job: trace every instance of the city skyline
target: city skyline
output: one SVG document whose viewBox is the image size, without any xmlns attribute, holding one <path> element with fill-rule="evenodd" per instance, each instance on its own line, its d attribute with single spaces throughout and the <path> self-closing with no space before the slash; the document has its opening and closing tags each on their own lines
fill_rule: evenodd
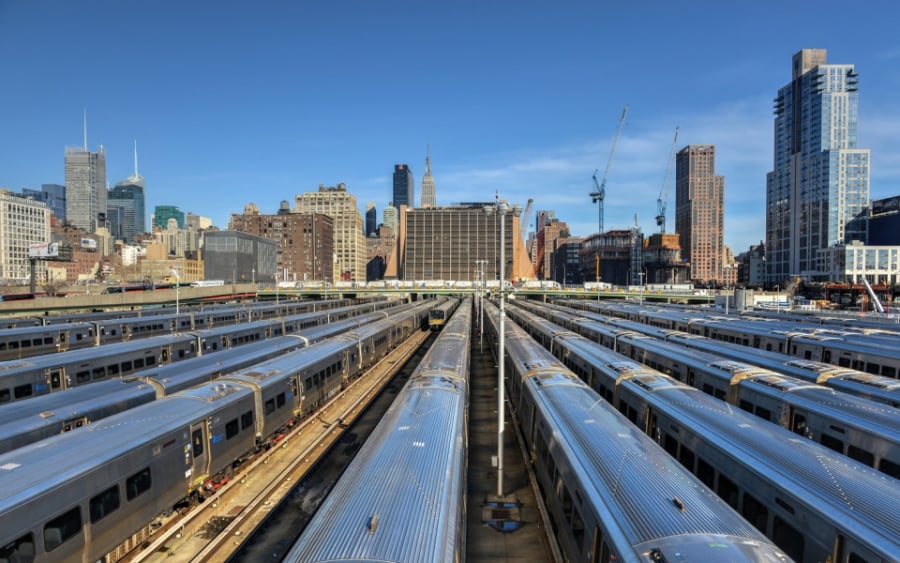
<svg viewBox="0 0 900 563">
<path fill-rule="evenodd" d="M 430 144 L 438 205 L 492 199 L 495 192 L 518 206 L 533 197 L 536 209 L 551 209 L 579 236 L 597 232 L 597 206 L 590 202 L 593 172 L 605 169 L 618 117 L 626 103 L 630 108 L 610 171 L 605 200 L 605 229 L 630 228 L 636 215 L 645 235 L 658 231 L 654 219 L 676 125 L 680 130 L 678 147 L 707 143 L 716 147 L 717 173 L 725 177 L 725 243 L 738 253 L 765 238 L 765 176 L 773 167 L 773 98 L 790 77 L 790 57 L 802 48 L 827 48 L 831 64 L 853 64 L 860 76 L 859 147 L 871 149 L 871 199 L 900 194 L 900 103 L 894 95 L 900 85 L 900 45 L 889 27 L 900 8 L 881 0 L 854 7 L 849 19 L 846 5 L 826 0 L 811 10 L 767 1 L 736 8 L 713 2 L 654 6 L 649 10 L 575 2 L 557 10 L 535 2 L 428 6 L 398 1 L 391 9 L 352 1 L 344 5 L 220 7 L 213 13 L 196 6 L 181 6 L 175 19 L 164 2 L 146 6 L 99 2 L 86 9 L 56 4 L 9 2 L 0 5 L 0 46 L 18 55 L 8 62 L 7 83 L 19 86 L 0 91 L 0 110 L 4 124 L 0 185 L 16 191 L 64 181 L 63 147 L 82 144 L 82 111 L 87 111 L 88 149 L 105 148 L 109 186 L 132 175 L 133 141 L 140 146 L 148 210 L 162 204 L 211 218 L 221 229 L 251 201 L 266 213 L 276 212 L 279 202 L 324 185 L 344 183 L 360 205 L 375 202 L 379 218 L 391 198 L 393 165 L 407 162 L 420 184 Z M 670 179 L 667 224 L 674 225 L 674 179 Z M 92 72 L 84 72 L 73 54 L 89 57 Z M 400 16 L 408 33 L 391 35 Z"/>
</svg>

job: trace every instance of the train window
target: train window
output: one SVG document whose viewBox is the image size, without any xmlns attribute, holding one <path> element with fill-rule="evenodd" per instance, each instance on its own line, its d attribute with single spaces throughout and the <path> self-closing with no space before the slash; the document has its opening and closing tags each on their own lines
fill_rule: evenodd
<svg viewBox="0 0 900 563">
<path fill-rule="evenodd" d="M 858 447 L 849 444 L 847 454 L 848 456 L 869 466 L 874 467 L 875 458 L 873 454 Z"/>
<path fill-rule="evenodd" d="M 238 420 L 237 418 L 230 421 L 225 424 L 226 440 L 229 440 L 235 436 L 239 433 L 239 427 Z"/>
<path fill-rule="evenodd" d="M 108 374 L 112 376 L 114 376 L 118 374 L 120 370 L 120 366 L 117 364 L 111 364 L 108 368 Z"/>
<path fill-rule="evenodd" d="M 768 512 L 766 507 L 751 495 L 744 493 L 743 498 L 743 504 L 741 514 L 755 527 L 761 532 L 765 534 L 767 530 Z"/>
<path fill-rule="evenodd" d="M 101 520 L 119 508 L 120 504 L 120 497 L 118 485 L 115 485 L 95 496 L 90 499 L 89 506 L 91 523 L 93 524 Z"/>
<path fill-rule="evenodd" d="M 848 563 L 868 563 L 868 561 L 862 557 L 856 554 L 851 552 L 849 555 L 848 559 Z"/>
<path fill-rule="evenodd" d="M 576 544 L 579 548 L 583 545 L 585 534 L 584 522 L 579 511 L 576 506 L 573 511 L 572 520 L 572 530 Z"/>
<path fill-rule="evenodd" d="M 270 399 L 265 402 L 264 409 L 264 413 L 266 416 L 274 412 L 275 408 L 275 404 L 274 399 Z"/>
<path fill-rule="evenodd" d="M 723 500 L 733 508 L 737 509 L 739 497 L 738 492 L 738 487 L 733 482 L 720 473 L 717 493 Z"/>
<path fill-rule="evenodd" d="M 16 400 L 21 399 L 33 395 L 33 387 L 29 384 L 23 384 L 25 385 L 16 386 L 14 389 L 14 396 Z"/>
<path fill-rule="evenodd" d="M 196 459 L 204 454 L 204 447 L 203 432 L 201 428 L 195 429 L 192 434 L 192 441 L 193 457 Z"/>
<path fill-rule="evenodd" d="M 98 367 L 93 370 L 92 375 L 92 380 L 98 380 L 106 378 L 106 371 L 105 367 Z"/>
<path fill-rule="evenodd" d="M 843 442 L 839 439 L 832 436 L 828 434 L 822 433 L 820 442 L 827 447 L 835 451 L 843 453 Z"/>
<path fill-rule="evenodd" d="M 127 373 L 132 371 L 133 369 L 133 365 L 131 361 L 126 361 L 121 364 L 121 370 L 123 373 Z"/>
<path fill-rule="evenodd" d="M 878 375 L 880 372 L 880 366 L 877 364 L 872 363 L 868 362 L 870 363 L 866 363 L 866 367 L 865 370 L 866 372 L 871 374 Z"/>
<path fill-rule="evenodd" d="M 144 367 L 144 359 L 142 358 L 136 358 L 134 361 L 134 369 L 140 369 Z"/>
<path fill-rule="evenodd" d="M 693 473 L 695 455 L 690 449 L 682 445 L 680 449 L 679 456 L 678 458 L 682 465 L 686 468 Z"/>
<path fill-rule="evenodd" d="M 741 409 L 752 413 L 753 411 L 753 405 L 749 401 L 742 399 L 741 398 L 739 405 Z"/>
<path fill-rule="evenodd" d="M 572 521 L 573 505 L 571 495 L 567 487 L 563 486 L 562 495 L 562 506 L 566 521 L 570 522 Z"/>
<path fill-rule="evenodd" d="M 702 387 L 702 392 L 707 393 L 705 394 L 713 395 L 713 387 L 709 384 L 704 383 Z"/>
<path fill-rule="evenodd" d="M 838 357 L 838 365 L 841 367 L 850 367 L 850 362 L 849 358 L 844 357 L 840 357 L 839 359 Z"/>
<path fill-rule="evenodd" d="M 30 348 L 32 345 L 32 341 L 28 340 L 23 340 L 21 343 L 21 347 L 24 348 Z"/>
<path fill-rule="evenodd" d="M 28 533 L 1 547 L 0 548 L 0 561 L 20 561 L 29 562 L 34 561 L 35 556 L 34 539 L 33 534 Z"/>
<path fill-rule="evenodd" d="M 251 427 L 253 424 L 253 416 L 252 411 L 248 411 L 241 415 L 241 431 Z"/>
<path fill-rule="evenodd" d="M 715 389 L 713 393 L 714 397 L 721 400 L 725 400 L 726 398 L 726 391 L 721 389 Z"/>
<path fill-rule="evenodd" d="M 281 393 L 276 396 L 276 408 L 280 408 L 284 406 L 286 402 L 286 397 L 285 393 Z"/>
<path fill-rule="evenodd" d="M 771 411 L 765 408 L 760 406 L 756 406 L 755 410 L 755 414 L 759 417 L 765 419 L 763 420 L 771 421 Z"/>
<path fill-rule="evenodd" d="M 142 494 L 150 490 L 152 482 L 149 466 L 141 471 L 133 475 L 126 480 L 126 497 L 129 502 Z M 197 454 L 195 450 L 195 458 Z"/>
<path fill-rule="evenodd" d="M 665 450 L 672 456 L 677 456 L 678 446 L 678 442 L 676 438 L 667 433 L 665 434 L 664 445 Z"/>
<path fill-rule="evenodd" d="M 11 341 L 13 342 L 9 342 L 9 349 L 18 349 L 19 347 L 19 343 L 16 341 Z"/>
<path fill-rule="evenodd" d="M 883 366 L 881 375 L 892 378 L 896 378 L 897 371 L 896 368 L 889 366 Z"/>
<path fill-rule="evenodd" d="M 82 524 L 80 511 L 80 507 L 76 506 L 46 523 L 43 530 L 44 534 L 44 545 L 45 551 L 49 552 L 55 549 L 63 543 L 81 532 Z"/>
<path fill-rule="evenodd" d="M 702 458 L 698 458 L 697 465 L 697 477 L 708 487 L 713 488 L 715 481 L 715 469 Z"/>
<path fill-rule="evenodd" d="M 550 481 L 555 483 L 556 479 L 556 465 L 552 453 L 548 456 L 547 465 L 547 471 Z"/>
<path fill-rule="evenodd" d="M 90 381 L 90 371 L 81 371 L 76 373 L 75 378 L 77 384 L 82 384 L 86 383 Z"/>
<path fill-rule="evenodd" d="M 884 458 L 881 458 L 879 465 L 879 470 L 884 473 L 890 476 L 895 478 L 900 479 L 900 465 Z M 2 402 L 2 396 L 0 396 L 0 402 Z"/>
<path fill-rule="evenodd" d="M 154 356 L 149 356 L 145 358 L 146 366 L 150 367 L 155 365 L 156 363 L 156 357 Z M 138 368 L 138 360 L 135 360 L 135 367 Z M 165 360 L 167 356 L 164 352 L 163 357 L 164 361 Z"/>
<path fill-rule="evenodd" d="M 6 403 L 10 401 L 10 397 L 11 397 L 9 389 L 0 389 L 0 403 Z"/>
<path fill-rule="evenodd" d="M 796 561 L 802 561 L 804 549 L 804 536 L 776 515 L 773 522 L 773 532 L 772 537 L 776 544 L 792 559 Z"/>
</svg>

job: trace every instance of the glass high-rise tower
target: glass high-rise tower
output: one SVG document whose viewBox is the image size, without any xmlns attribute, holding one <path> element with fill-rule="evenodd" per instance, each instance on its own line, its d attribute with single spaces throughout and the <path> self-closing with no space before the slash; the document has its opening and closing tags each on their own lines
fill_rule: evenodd
<svg viewBox="0 0 900 563">
<path fill-rule="evenodd" d="M 104 150 L 101 144 L 95 154 L 91 152 L 86 147 L 65 147 L 66 220 L 69 224 L 92 233 L 100 226 L 101 218 L 104 222 L 107 209 L 106 163 Z"/>
<path fill-rule="evenodd" d="M 404 164 L 396 164 L 394 167 L 393 182 L 393 204 L 398 210 L 402 204 L 411 208 L 415 208 L 414 197 L 415 189 L 413 175 L 408 165 Z"/>
<path fill-rule="evenodd" d="M 852 64 L 827 64 L 826 49 L 804 49 L 793 56 L 791 82 L 780 89 L 775 99 L 774 144 L 774 169 L 766 175 L 766 266 L 768 284 L 778 284 L 795 277 L 816 281 L 828 281 L 829 264 L 824 249 L 866 239 L 865 213 L 869 197 L 869 150 L 857 148 L 858 98 L 858 77 Z"/>
</svg>

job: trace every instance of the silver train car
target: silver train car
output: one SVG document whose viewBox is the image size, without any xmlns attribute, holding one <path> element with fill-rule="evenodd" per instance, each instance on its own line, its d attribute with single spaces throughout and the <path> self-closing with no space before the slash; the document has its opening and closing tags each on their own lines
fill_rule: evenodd
<svg viewBox="0 0 900 563">
<path fill-rule="evenodd" d="M 114 415 L 70 434 L 57 436 L 0 455 L 0 559 L 51 561 L 100 561 L 134 535 L 146 533 L 154 519 L 181 503 L 201 499 L 215 491 L 241 461 L 253 452 L 277 442 L 284 429 L 312 411 L 310 405 L 322 403 L 414 331 L 420 330 L 430 304 L 422 304 L 392 319 L 373 322 L 348 335 L 332 338 L 284 355 L 237 374 Z M 247 385 L 256 373 L 256 384 Z"/>
<path fill-rule="evenodd" d="M 788 560 L 784 553 L 663 451 L 661 447 L 630 424 L 592 389 L 513 322 L 506 322 L 506 360 L 510 381 L 510 402 L 520 418 L 520 425 L 551 520 L 550 524 L 565 560 L 590 562 L 627 561 L 716 561 L 779 562 Z M 496 340 L 498 327 L 496 307 L 487 303 L 487 329 Z"/>
<path fill-rule="evenodd" d="M 577 308 L 583 308 L 664 328 L 701 335 L 719 341 L 735 343 L 759 349 L 779 352 L 804 359 L 850 368 L 871 374 L 894 378 L 900 377 L 900 352 L 897 347 L 818 334 L 812 329 L 805 331 L 790 327 L 774 328 L 768 322 L 742 321 L 727 317 L 711 316 L 701 311 L 681 311 L 610 303 L 580 302 L 569 300 L 562 303 Z"/>
<path fill-rule="evenodd" d="M 350 317 L 368 311 L 384 308 L 390 304 L 359 305 L 331 310 L 298 314 L 285 319 L 277 318 L 242 324 L 221 326 L 200 331 L 150 337 L 114 344 L 0 362 L 0 405 L 129 374 L 137 370 L 157 366 L 219 350 L 240 344 L 280 335 Z"/>
<path fill-rule="evenodd" d="M 900 416 L 895 408 L 786 376 L 742 362 L 726 359 L 714 353 L 688 349 L 666 341 L 622 329 L 576 315 L 531 304 L 522 306 L 536 311 L 566 328 L 600 343 L 624 356 L 667 374 L 706 393 L 844 454 L 896 478 L 900 478 Z M 554 329 L 547 327 L 527 316 L 525 325 L 546 347 L 555 338 Z M 521 308 L 514 308 L 510 316 L 527 315 Z"/>
<path fill-rule="evenodd" d="M 572 332 L 533 317 L 533 321 L 558 332 L 553 340 L 553 352 L 605 397 L 612 388 L 611 404 L 662 447 L 797 562 L 880 563 L 895 561 L 900 548 L 900 523 L 893 515 L 900 504 L 900 482 L 836 452 L 758 418 Z"/>
<path fill-rule="evenodd" d="M 274 336 L 266 340 L 249 343 L 238 348 L 228 348 L 212 356 L 208 355 L 187 359 L 181 362 L 138 371 L 130 375 L 73 388 L 63 393 L 53 393 L 34 398 L 28 401 L 19 401 L 0 407 L 0 453 L 8 451 L 57 434 L 64 433 L 140 405 L 214 380 L 225 374 L 245 368 L 349 330 L 357 329 L 364 324 L 388 317 L 387 312 L 373 312 L 356 317 L 315 327 L 287 336 Z M 402 306 L 396 311 L 405 310 L 409 306 Z"/>
<path fill-rule="evenodd" d="M 441 330 L 459 304 L 459 299 L 455 298 L 448 298 L 450 299 L 443 300 L 434 306 L 429 313 L 428 325 L 431 331 Z"/>
<path fill-rule="evenodd" d="M 361 448 L 283 561 L 310 563 L 342 560 L 416 563 L 461 561 L 465 559 L 466 415 L 472 306 L 469 299 L 460 305 L 388 411 Z"/>
</svg>

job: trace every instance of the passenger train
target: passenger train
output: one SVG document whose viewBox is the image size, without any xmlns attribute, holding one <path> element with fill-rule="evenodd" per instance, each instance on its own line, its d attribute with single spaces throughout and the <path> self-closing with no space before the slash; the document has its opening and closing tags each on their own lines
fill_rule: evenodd
<svg viewBox="0 0 900 563">
<path fill-rule="evenodd" d="M 359 313 L 393 306 L 397 302 L 384 301 L 312 313 L 303 313 L 283 319 L 275 318 L 267 320 L 176 334 L 155 336 L 126 342 L 0 362 L 0 405 L 115 377 L 123 376 L 138 370 L 162 365 L 244 343 L 293 332 L 339 319 L 347 318 Z"/>
<path fill-rule="evenodd" d="M 900 522 L 894 516 L 900 503 L 900 481 L 754 416 L 572 332 L 530 314 L 528 320 L 553 336 L 553 353 L 641 430 L 656 442 L 789 555 L 800 563 L 829 561 L 833 563 L 887 563 L 895 560 L 900 550 Z M 691 561 L 703 561 L 705 557 L 687 557 Z"/>
<path fill-rule="evenodd" d="M 358 329 L 364 324 L 389 317 L 386 311 L 368 313 L 348 319 L 328 323 L 285 336 L 279 336 L 233 348 L 225 349 L 215 354 L 186 359 L 180 362 L 137 371 L 130 375 L 72 388 L 63 393 L 53 393 L 37 397 L 27 401 L 19 401 L 0 407 L 0 453 L 8 451 L 57 434 L 68 432 L 109 416 L 216 379 L 224 375 L 350 330 Z M 391 312 L 399 313 L 411 307 L 404 305 Z"/>
<path fill-rule="evenodd" d="M 458 298 L 450 298 L 437 303 L 429 312 L 429 317 L 428 321 L 429 327 L 432 331 L 439 330 L 442 328 L 453 313 L 459 303 Z"/>
<path fill-rule="evenodd" d="M 413 332 L 421 330 L 429 305 L 425 303 L 391 319 L 376 321 L 352 332 L 298 350 L 208 383 L 112 416 L 69 434 L 57 436 L 0 455 L 0 560 L 102 561 L 128 538 L 148 527 L 154 519 L 187 499 L 203 499 L 253 451 L 273 445 L 285 428 L 314 411 Z"/>
<path fill-rule="evenodd" d="M 468 375 L 472 311 L 471 300 L 467 299 L 459 306 L 409 380 L 326 498 L 283 561 L 305 563 L 355 560 L 416 563 L 461 561 L 465 559 L 466 519 L 466 464 Z"/>
<path fill-rule="evenodd" d="M 534 337 L 549 347 L 558 334 L 566 330 L 571 330 L 618 353 L 669 375 L 706 393 L 853 458 L 896 478 L 900 478 L 900 416 L 895 408 L 786 376 L 739 361 L 724 359 L 716 353 L 687 349 L 672 343 L 612 326 L 568 312 L 516 301 L 519 306 L 511 309 L 510 316 L 519 319 Z M 522 311 L 522 307 L 533 310 L 561 326 L 533 321 L 533 316 Z M 616 389 L 608 388 L 604 396 L 611 401 Z"/>
<path fill-rule="evenodd" d="M 719 561 L 776 562 L 789 561 L 785 554 L 622 416 L 593 390 L 512 321 L 505 323 L 505 349 L 510 403 L 518 414 L 521 429 L 550 518 L 550 527 L 566 561 L 584 562 L 635 561 Z M 486 303 L 487 330 L 496 341 L 499 323 L 496 306 Z"/>
<path fill-rule="evenodd" d="M 351 305 L 347 300 L 320 302 L 288 302 L 283 305 L 267 304 L 252 306 L 214 307 L 159 315 L 118 317 L 76 322 L 51 322 L 49 317 L 46 325 L 11 328 L 0 333 L 0 361 L 23 358 L 133 340 L 151 336 L 214 328 L 222 326 L 283 317 Z"/>
<path fill-rule="evenodd" d="M 889 346 L 829 335 L 818 334 L 813 330 L 804 331 L 786 328 L 774 329 L 766 322 L 742 321 L 727 317 L 715 318 L 702 313 L 694 314 L 688 311 L 671 311 L 613 303 L 601 303 L 573 300 L 562 303 L 577 308 L 583 308 L 644 323 L 663 328 L 696 334 L 721 341 L 735 343 L 759 349 L 779 352 L 809 360 L 850 368 L 872 374 L 895 378 L 900 377 L 900 352 L 897 345 Z"/>
</svg>

